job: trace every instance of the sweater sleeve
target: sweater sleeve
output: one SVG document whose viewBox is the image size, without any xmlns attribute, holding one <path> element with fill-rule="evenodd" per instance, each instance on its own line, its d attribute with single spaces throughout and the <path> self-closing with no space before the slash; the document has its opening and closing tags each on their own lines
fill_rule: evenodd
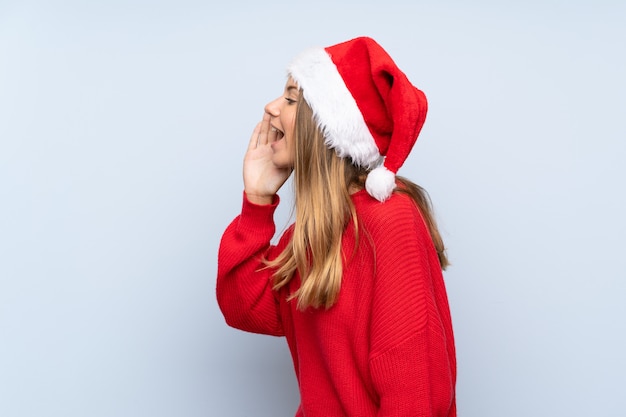
<svg viewBox="0 0 626 417">
<path fill-rule="evenodd" d="M 280 319 L 279 306 L 276 292 L 272 290 L 271 271 L 267 269 L 262 261 L 264 258 L 273 259 L 280 251 L 281 242 L 278 246 L 271 246 L 270 242 L 275 232 L 273 216 L 279 201 L 278 195 L 271 205 L 256 205 L 247 200 L 244 194 L 241 214 L 234 219 L 225 231 L 222 237 L 218 254 L 218 272 L 216 288 L 217 301 L 228 325 L 245 331 L 280 336 L 284 335 Z"/>
<path fill-rule="evenodd" d="M 428 230 L 415 206 L 397 198 L 384 212 L 377 227 L 372 233 L 376 247 L 376 284 L 372 307 L 370 365 L 372 379 L 380 400 L 379 416 L 441 416 L 446 417 L 455 415 L 454 387 L 455 383 L 455 364 L 451 326 L 445 289 L 435 282 L 440 280 L 443 285 L 441 270 Z"/>
</svg>

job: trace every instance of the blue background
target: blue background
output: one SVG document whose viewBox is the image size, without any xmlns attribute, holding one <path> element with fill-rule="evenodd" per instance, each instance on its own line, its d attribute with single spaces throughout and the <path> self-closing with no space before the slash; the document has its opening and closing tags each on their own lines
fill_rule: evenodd
<svg viewBox="0 0 626 417">
<path fill-rule="evenodd" d="M 286 64 L 305 47 L 331 45 L 362 34 L 375 37 L 430 100 L 428 120 L 414 150 L 400 173 L 423 185 L 431 194 L 452 262 L 446 277 L 456 332 L 459 366 L 458 407 L 464 417 L 497 417 L 621 415 L 626 384 L 626 275 L 623 268 L 626 201 L 624 190 L 626 87 L 626 5 L 617 1 L 427 2 L 419 1 L 289 2 L 107 1 L 0 1 L 0 415 L 6 417 L 39 416 L 89 417 L 184 416 L 291 416 L 298 405 L 298 392 L 285 340 L 240 332 L 225 326 L 214 296 L 217 250 L 221 233 L 241 207 L 241 163 L 248 139 L 265 103 L 282 93 Z M 284 187 L 277 220 L 279 230 L 289 223 L 290 187 Z"/>
</svg>

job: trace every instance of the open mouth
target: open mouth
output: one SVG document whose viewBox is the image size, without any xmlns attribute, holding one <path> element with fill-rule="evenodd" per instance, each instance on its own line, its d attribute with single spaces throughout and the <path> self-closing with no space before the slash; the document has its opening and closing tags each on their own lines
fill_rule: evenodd
<svg viewBox="0 0 626 417">
<path fill-rule="evenodd" d="M 284 132 L 277 128 L 273 126 L 271 126 L 271 129 L 276 132 L 276 139 L 277 141 L 283 139 L 284 137 Z"/>
</svg>

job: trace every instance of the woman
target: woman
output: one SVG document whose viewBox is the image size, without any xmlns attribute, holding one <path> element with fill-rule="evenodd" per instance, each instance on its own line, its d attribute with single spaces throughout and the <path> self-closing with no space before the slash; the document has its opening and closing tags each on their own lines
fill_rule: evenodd
<svg viewBox="0 0 626 417">
<path fill-rule="evenodd" d="M 412 85 L 380 45 L 370 38 L 357 38 L 337 45 L 305 51 L 288 66 L 289 77 L 282 96 L 266 105 L 264 117 L 253 132 L 244 161 L 244 187 L 242 213 L 226 228 L 219 250 L 217 290 L 218 302 L 228 324 L 246 331 L 286 337 L 299 385 L 302 402 L 295 416 L 456 416 L 455 394 L 456 366 L 452 324 L 441 270 L 448 264 L 426 193 L 410 181 L 394 176 L 412 149 L 426 117 L 427 104 L 424 94 Z M 276 194 L 293 170 L 295 195 L 295 221 L 275 246 L 269 245 L 275 231 L 273 213 L 280 200 Z"/>
</svg>

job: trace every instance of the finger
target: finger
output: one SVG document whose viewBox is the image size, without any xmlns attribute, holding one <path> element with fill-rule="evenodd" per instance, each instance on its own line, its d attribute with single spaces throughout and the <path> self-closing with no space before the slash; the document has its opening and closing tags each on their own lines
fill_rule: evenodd
<svg viewBox="0 0 626 417">
<path fill-rule="evenodd" d="M 269 131 L 268 134 L 268 143 L 272 143 L 276 141 L 277 139 L 278 133 L 277 129 L 273 127 L 270 125 Z"/>
<path fill-rule="evenodd" d="M 258 145 L 262 122 L 259 122 L 254 129 L 249 142 L 248 150 L 256 149 L 257 145 Z"/>
<path fill-rule="evenodd" d="M 268 136 L 270 129 L 270 116 L 268 113 L 264 113 L 263 118 L 261 124 L 259 138 L 259 144 L 267 144 L 268 142 Z"/>
<path fill-rule="evenodd" d="M 277 129 L 272 126 L 271 123 L 271 116 L 267 113 L 265 113 L 264 115 L 263 122 L 261 123 L 266 123 L 267 129 L 267 143 L 272 143 L 276 141 L 278 134 L 278 133 Z"/>
</svg>

